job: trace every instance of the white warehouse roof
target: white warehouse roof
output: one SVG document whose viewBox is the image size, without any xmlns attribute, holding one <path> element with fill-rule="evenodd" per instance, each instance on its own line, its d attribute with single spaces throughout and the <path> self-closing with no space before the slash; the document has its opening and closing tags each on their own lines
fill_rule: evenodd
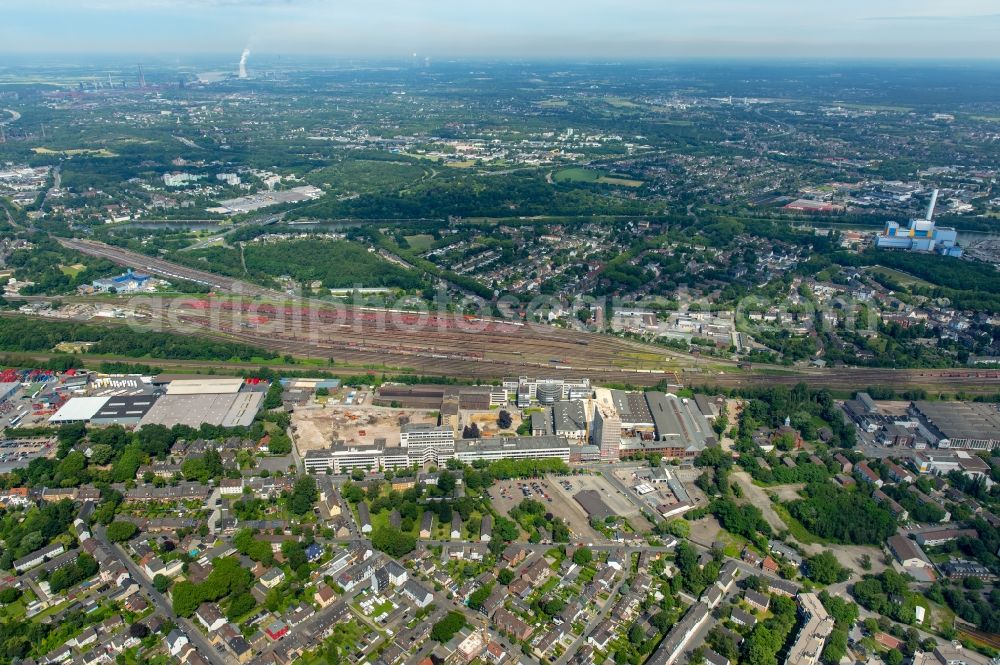
<svg viewBox="0 0 1000 665">
<path fill-rule="evenodd" d="M 49 419 L 49 423 L 66 423 L 88 421 L 96 415 L 110 398 L 109 396 L 100 396 L 96 397 L 79 397 L 73 398 L 68 401 L 54 414 Z"/>
<path fill-rule="evenodd" d="M 181 379 L 171 381 L 167 388 L 167 395 L 218 394 L 233 394 L 239 392 L 243 384 L 243 379 L 239 377 L 229 377 L 225 378 Z"/>
</svg>

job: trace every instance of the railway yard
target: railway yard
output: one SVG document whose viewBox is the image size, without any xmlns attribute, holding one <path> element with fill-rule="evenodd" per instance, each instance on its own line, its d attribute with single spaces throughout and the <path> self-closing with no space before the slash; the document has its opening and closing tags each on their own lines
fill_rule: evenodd
<svg viewBox="0 0 1000 665">
<path fill-rule="evenodd" d="M 707 362 L 679 352 L 594 333 L 489 319 L 336 306 L 330 303 L 313 302 L 246 282 L 190 268 L 101 243 L 76 239 L 59 239 L 66 247 L 164 277 L 180 278 L 209 286 L 221 294 L 217 297 L 141 298 L 131 301 L 153 329 L 238 341 L 303 358 L 332 359 L 338 364 L 482 380 L 542 372 L 557 378 L 586 375 L 596 382 L 651 386 L 660 383 L 730 387 L 750 385 L 792 385 L 799 382 L 846 392 L 874 385 L 953 392 L 988 393 L 1000 391 L 1000 371 L 977 369 L 798 368 L 761 365 L 748 369 L 718 358 Z"/>
</svg>

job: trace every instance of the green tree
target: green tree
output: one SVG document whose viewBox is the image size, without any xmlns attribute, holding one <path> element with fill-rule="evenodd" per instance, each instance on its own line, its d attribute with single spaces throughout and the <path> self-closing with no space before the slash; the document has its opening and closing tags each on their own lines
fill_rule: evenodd
<svg viewBox="0 0 1000 665">
<path fill-rule="evenodd" d="M 144 455 L 140 447 L 136 445 L 128 445 L 112 469 L 112 479 L 116 482 L 124 482 L 130 480 L 134 480 L 137 472 L 144 460 Z"/>
<path fill-rule="evenodd" d="M 372 543 L 375 548 L 388 554 L 393 557 L 398 558 L 403 556 L 413 551 L 416 547 L 416 538 L 411 534 L 403 532 L 391 526 L 382 526 L 374 530 L 372 537 Z"/>
<path fill-rule="evenodd" d="M 454 611 L 449 611 L 446 616 L 433 625 L 431 633 L 431 638 L 440 643 L 448 642 L 454 635 L 466 625 L 466 623 L 463 615 Z"/>
<path fill-rule="evenodd" d="M 83 473 L 87 463 L 87 459 L 83 453 L 78 451 L 72 451 L 64 458 L 60 462 L 57 467 L 57 475 L 61 477 L 64 482 L 68 481 L 73 484 L 79 484 Z"/>
<path fill-rule="evenodd" d="M 138 532 L 138 528 L 134 523 L 126 521 L 114 521 L 107 528 L 107 538 L 113 542 L 124 542 L 134 537 Z"/>
<path fill-rule="evenodd" d="M 233 539 L 233 544 L 240 553 L 255 561 L 261 562 L 264 566 L 271 566 L 274 561 L 274 554 L 270 544 L 267 542 L 256 539 L 253 532 L 249 529 L 243 529 L 236 533 Z"/>
<path fill-rule="evenodd" d="M 94 464 L 100 466 L 106 465 L 112 461 L 114 454 L 114 450 L 110 445 L 104 444 L 98 444 L 93 446 L 92 445 L 90 461 Z"/>
<path fill-rule="evenodd" d="M 560 598 L 552 598 L 544 603 L 542 606 L 542 611 L 550 617 L 552 617 L 560 613 L 566 606 L 566 602 Z"/>
<path fill-rule="evenodd" d="M 301 516 L 309 513 L 313 510 L 313 506 L 318 498 L 318 492 L 315 480 L 312 476 L 306 475 L 296 480 L 289 502 L 289 509 L 294 513 Z"/>
<path fill-rule="evenodd" d="M 511 542 L 517 539 L 520 532 L 517 525 L 514 521 L 499 515 L 494 521 L 493 530 L 493 539 L 500 540 L 506 542 Z"/>
<path fill-rule="evenodd" d="M 447 496 L 455 489 L 456 483 L 455 475 L 446 470 L 440 473 L 438 479 L 437 486 L 443 495 Z"/>
<path fill-rule="evenodd" d="M 273 381 L 270 385 L 262 405 L 262 409 L 269 410 L 282 406 L 282 399 L 283 387 L 279 381 Z"/>
<path fill-rule="evenodd" d="M 182 617 L 191 617 L 203 600 L 203 597 L 198 585 L 188 581 L 181 581 L 174 585 L 171 595 L 172 597 L 172 609 L 175 614 Z"/>
<path fill-rule="evenodd" d="M 232 596 L 230 600 L 226 613 L 227 619 L 231 620 L 235 620 L 250 612 L 256 606 L 256 602 L 253 596 L 247 592 Z"/>
<path fill-rule="evenodd" d="M 579 547 L 573 554 L 573 561 L 578 565 L 584 566 L 590 563 L 593 559 L 593 553 L 591 549 L 587 547 Z"/>
<path fill-rule="evenodd" d="M 154 576 L 153 581 L 154 588 L 161 594 L 166 592 L 169 587 L 170 583 L 170 579 L 162 574 L 158 574 Z"/>
<path fill-rule="evenodd" d="M 826 585 L 846 581 L 850 576 L 850 570 L 840 564 L 835 555 L 828 549 L 806 560 L 806 571 L 807 577 L 816 583 Z"/>
</svg>

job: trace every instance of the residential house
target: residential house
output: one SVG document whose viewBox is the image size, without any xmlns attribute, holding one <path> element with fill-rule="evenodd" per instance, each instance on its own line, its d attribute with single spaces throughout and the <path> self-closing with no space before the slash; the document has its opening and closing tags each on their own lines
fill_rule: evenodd
<svg viewBox="0 0 1000 665">
<path fill-rule="evenodd" d="M 489 542 L 492 537 L 493 520 L 491 515 L 486 515 L 482 517 L 480 533 L 480 540 L 483 542 Z"/>
<path fill-rule="evenodd" d="M 864 482 L 872 484 L 880 488 L 884 484 L 879 475 L 869 467 L 866 461 L 862 461 L 855 466 L 854 471 L 857 478 Z"/>
<path fill-rule="evenodd" d="M 493 622 L 499 631 L 511 636 L 519 641 L 523 641 L 529 637 L 532 631 L 530 626 L 507 610 L 501 608 L 493 615 Z"/>
<path fill-rule="evenodd" d="M 524 569 L 521 574 L 521 578 L 525 579 L 534 587 L 539 587 L 546 582 L 552 572 L 544 558 L 540 558 Z"/>
<path fill-rule="evenodd" d="M 210 633 L 217 631 L 221 626 L 225 624 L 226 620 L 216 603 L 203 602 L 198 608 L 194 614 L 197 619 L 205 628 Z"/>
<path fill-rule="evenodd" d="M 332 588 L 325 584 L 322 584 L 314 594 L 314 600 L 321 608 L 325 608 L 332 604 L 336 598 L 336 595 Z"/>
<path fill-rule="evenodd" d="M 425 588 L 414 580 L 410 579 L 401 587 L 401 593 L 408 598 L 419 608 L 425 608 L 433 602 L 433 595 Z"/>
<path fill-rule="evenodd" d="M 189 642 L 189 640 L 187 636 L 179 630 L 175 628 L 166 636 L 166 644 L 171 655 L 177 657 Z"/>
<path fill-rule="evenodd" d="M 284 572 L 279 568 L 270 568 L 260 579 L 260 583 L 264 586 L 269 589 L 273 588 L 281 584 L 285 578 Z"/>
<path fill-rule="evenodd" d="M 732 621 L 738 625 L 750 628 L 754 627 L 757 621 L 755 616 L 739 608 L 733 608 L 731 614 Z"/>
<path fill-rule="evenodd" d="M 422 516 L 419 537 L 423 539 L 428 539 L 432 536 L 433 517 L 434 513 L 429 510 L 425 510 Z"/>
<path fill-rule="evenodd" d="M 794 597 L 798 594 L 799 588 L 796 584 L 787 580 L 776 578 L 767 578 L 766 582 L 767 586 L 767 590 L 771 593 L 775 593 L 789 597 Z"/>
<path fill-rule="evenodd" d="M 357 504 L 358 521 L 360 529 L 363 534 L 370 534 L 373 529 L 370 517 L 369 509 L 367 503 L 362 501 Z"/>
</svg>

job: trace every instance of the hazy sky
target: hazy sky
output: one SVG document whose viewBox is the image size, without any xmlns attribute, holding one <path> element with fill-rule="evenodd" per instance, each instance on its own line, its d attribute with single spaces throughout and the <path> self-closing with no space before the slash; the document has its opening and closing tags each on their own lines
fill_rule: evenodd
<svg viewBox="0 0 1000 665">
<path fill-rule="evenodd" d="M 403 57 L 413 52 L 432 57 L 561 57 L 586 58 L 743 56 L 1000 58 L 1000 2 L 994 0 L 515 0 L 0 0 L 0 52 L 49 53 L 79 52 L 237 53 L 247 45 L 257 54 L 307 54 L 365 57 Z"/>
</svg>

